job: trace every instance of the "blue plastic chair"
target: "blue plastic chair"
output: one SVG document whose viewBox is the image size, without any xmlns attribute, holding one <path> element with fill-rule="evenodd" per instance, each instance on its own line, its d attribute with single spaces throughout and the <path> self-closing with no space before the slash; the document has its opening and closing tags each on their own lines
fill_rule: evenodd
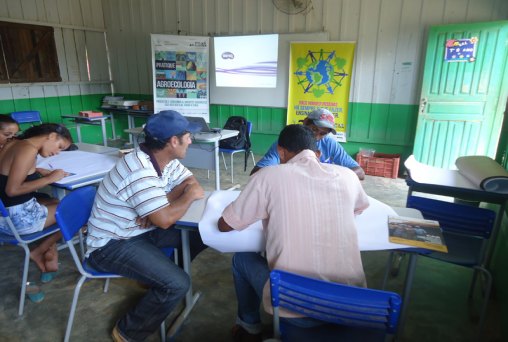
<svg viewBox="0 0 508 342">
<path fill-rule="evenodd" d="M 364 329 L 378 331 L 382 338 L 396 334 L 398 326 L 401 297 L 396 293 L 346 285 L 319 280 L 279 270 L 273 270 L 270 275 L 271 293 L 271 300 L 274 311 L 273 319 L 274 331 L 274 337 L 278 339 L 281 335 L 281 328 L 279 322 L 279 307 L 317 320 L 342 326 L 358 328 L 357 332 L 362 333 Z M 284 330 L 282 330 L 282 340 L 284 340 Z"/>
<path fill-rule="evenodd" d="M 13 119 L 19 124 L 31 123 L 32 124 L 36 123 L 38 124 L 42 124 L 42 120 L 39 111 L 19 111 L 17 112 L 13 112 L 10 114 L 12 119 Z"/>
<path fill-rule="evenodd" d="M 40 240 L 58 231 L 60 227 L 56 224 L 52 225 L 39 232 L 23 235 L 19 235 L 12 221 L 9 216 L 9 214 L 2 201 L 0 199 L 0 213 L 7 223 L 11 231 L 12 235 L 0 233 L 0 243 L 16 245 L 22 248 L 25 252 L 25 256 L 23 266 L 23 272 L 21 284 L 21 289 L 18 313 L 19 316 L 23 315 L 29 267 L 30 255 L 30 251 L 28 245 L 33 242 Z"/>
<path fill-rule="evenodd" d="M 246 149 L 233 149 L 219 148 L 219 152 L 221 152 L 221 153 L 225 168 L 227 171 L 227 165 L 225 160 L 224 153 L 229 154 L 230 154 L 230 160 L 231 178 L 233 184 L 234 182 L 234 175 L 233 158 L 234 154 L 242 152 L 246 152 Z M 247 129 L 249 137 L 251 136 L 252 130 L 253 125 L 251 121 L 247 121 Z M 253 152 L 250 149 L 249 153 L 253 161 L 253 166 L 257 165 L 256 164 Z"/>
<path fill-rule="evenodd" d="M 416 251 L 418 255 L 474 269 L 468 296 L 470 300 L 473 295 L 477 277 L 479 272 L 485 276 L 485 287 L 483 303 L 480 312 L 480 319 L 478 325 L 478 334 L 481 336 L 492 285 L 492 275 L 484 264 L 490 236 L 495 222 L 496 215 L 494 211 L 477 207 L 416 196 L 408 196 L 406 206 L 420 211 L 425 219 L 439 221 L 443 236 L 448 249 L 448 254 L 429 250 Z M 388 277 L 388 273 L 394 257 L 395 252 L 391 252 L 385 274 L 385 282 Z M 412 275 L 407 281 L 406 287 L 410 290 L 412 283 Z M 410 270 L 411 276 L 414 271 Z"/>
<path fill-rule="evenodd" d="M 104 288 L 104 292 L 108 291 L 109 278 L 121 278 L 122 276 L 112 273 L 101 272 L 94 269 L 88 264 L 86 259 L 81 261 L 72 242 L 73 238 L 78 232 L 88 221 L 94 201 L 96 191 L 95 187 L 90 186 L 77 189 L 71 192 L 62 199 L 58 206 L 55 214 L 57 222 L 60 226 L 63 237 L 67 244 L 73 259 L 81 275 L 75 289 L 65 334 L 64 342 L 69 341 L 78 300 L 81 288 L 84 283 L 87 279 L 107 279 Z M 162 341 L 166 341 L 166 331 L 164 322 L 163 321 L 160 332 Z M 162 250 L 167 256 L 171 256 L 174 252 L 174 248 L 166 248 Z"/>
</svg>

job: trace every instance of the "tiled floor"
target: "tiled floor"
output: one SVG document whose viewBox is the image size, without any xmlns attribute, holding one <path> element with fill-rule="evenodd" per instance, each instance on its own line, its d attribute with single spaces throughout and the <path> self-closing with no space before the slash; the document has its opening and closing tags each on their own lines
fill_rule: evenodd
<svg viewBox="0 0 508 342">
<path fill-rule="evenodd" d="M 473 341 L 476 333 L 474 320 L 470 319 L 471 314 L 478 312 L 477 305 L 471 311 L 466 298 L 471 271 L 420 258 L 417 269 L 406 322 L 401 332 L 399 341 Z M 18 318 L 17 313 L 21 261 L 23 255 L 20 248 L 0 246 L 1 273 L 0 294 L 0 341 L 62 341 L 73 292 L 78 277 L 67 251 L 62 251 L 59 275 L 50 283 L 41 285 L 47 296 L 42 303 L 36 304 L 27 301 L 24 315 Z M 231 341 L 230 329 L 234 322 L 236 311 L 236 299 L 230 269 L 231 254 L 222 254 L 208 248 L 196 258 L 192 266 L 193 288 L 203 294 L 177 336 L 175 341 Z M 83 286 L 72 334 L 71 341 L 108 341 L 115 321 L 145 292 L 136 282 L 124 279 L 113 279 L 108 293 L 102 293 L 103 282 L 96 280 L 88 282 Z M 363 185 L 369 195 L 392 206 L 404 206 L 407 189 L 404 180 L 373 177 L 368 176 Z M 362 256 L 369 287 L 380 288 L 388 252 L 364 252 Z M 500 341 L 499 332 L 498 311 L 495 300 L 491 300 L 486 330 L 481 341 Z M 235 180 L 240 184 L 246 184 L 251 166 L 249 161 L 248 172 L 243 172 L 243 157 L 235 156 Z M 205 171 L 195 171 L 206 190 L 214 190 L 214 174 L 208 179 Z M 400 292 L 403 286 L 404 266 L 398 278 L 390 279 L 388 289 Z M 229 173 L 223 172 L 221 176 L 223 189 L 231 186 Z M 35 266 L 31 264 L 29 281 L 37 281 L 39 274 Z M 270 330 L 270 316 L 266 315 L 264 319 L 267 335 Z M 158 342 L 158 337 L 155 333 L 149 340 Z"/>
</svg>

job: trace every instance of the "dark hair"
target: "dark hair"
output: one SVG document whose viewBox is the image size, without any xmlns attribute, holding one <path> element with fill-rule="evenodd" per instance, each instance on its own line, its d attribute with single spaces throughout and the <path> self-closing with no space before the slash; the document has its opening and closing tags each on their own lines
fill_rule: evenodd
<svg viewBox="0 0 508 342">
<path fill-rule="evenodd" d="M 166 146 L 166 143 L 173 137 L 169 137 L 169 138 L 165 140 L 161 140 L 150 135 L 145 133 L 145 139 L 144 143 L 145 147 L 149 149 L 154 151 L 161 150 Z M 178 139 L 181 144 L 182 142 L 182 138 L 185 134 L 189 133 L 188 131 L 184 131 L 183 133 L 176 135 L 175 135 Z"/>
<path fill-rule="evenodd" d="M 311 129 L 303 125 L 296 124 L 292 124 L 285 127 L 281 132 L 279 136 L 278 143 L 279 146 L 293 153 L 299 153 L 305 149 L 309 149 L 315 151 L 317 147 L 317 142 Z"/>
<path fill-rule="evenodd" d="M 51 133 L 55 133 L 72 143 L 73 141 L 70 133 L 68 129 L 64 126 L 59 124 L 49 123 L 45 123 L 40 125 L 34 126 L 29 128 L 22 133 L 20 137 L 22 139 L 26 139 L 43 135 L 48 135 Z"/>
<path fill-rule="evenodd" d="M 14 124 L 18 125 L 18 123 L 8 115 L 6 114 L 0 114 L 0 128 L 4 128 L 4 126 L 10 124 Z"/>
</svg>

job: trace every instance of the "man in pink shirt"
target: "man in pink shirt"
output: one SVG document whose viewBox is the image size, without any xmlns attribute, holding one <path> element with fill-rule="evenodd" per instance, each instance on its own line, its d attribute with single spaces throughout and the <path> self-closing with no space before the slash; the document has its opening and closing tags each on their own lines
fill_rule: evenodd
<svg viewBox="0 0 508 342">
<path fill-rule="evenodd" d="M 347 168 L 331 164 L 320 163 L 315 151 L 316 141 L 312 131 L 307 127 L 300 125 L 288 125 L 280 133 L 277 149 L 282 165 L 265 167 L 253 175 L 239 197 L 224 210 L 218 223 L 220 231 L 241 230 L 261 219 L 267 243 L 266 248 L 266 258 L 257 253 L 236 253 L 232 263 L 233 273 L 238 302 L 238 314 L 236 324 L 233 328 L 234 341 L 261 341 L 261 324 L 259 308 L 262 299 L 266 311 L 271 313 L 269 285 L 269 274 L 272 269 L 279 269 L 325 280 L 359 286 L 367 286 L 359 250 L 354 216 L 368 207 L 368 199 L 355 173 Z M 312 327 L 322 323 L 281 309 L 281 315 L 288 323 L 300 327 Z"/>
</svg>

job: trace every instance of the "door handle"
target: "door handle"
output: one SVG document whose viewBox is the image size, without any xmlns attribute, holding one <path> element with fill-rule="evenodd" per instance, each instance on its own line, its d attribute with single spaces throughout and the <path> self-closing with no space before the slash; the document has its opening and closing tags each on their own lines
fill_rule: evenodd
<svg viewBox="0 0 508 342">
<path fill-rule="evenodd" d="M 428 102 L 426 98 L 421 98 L 420 102 L 420 106 L 419 110 L 420 114 L 424 114 L 425 113 L 425 109 L 427 105 Z"/>
</svg>

